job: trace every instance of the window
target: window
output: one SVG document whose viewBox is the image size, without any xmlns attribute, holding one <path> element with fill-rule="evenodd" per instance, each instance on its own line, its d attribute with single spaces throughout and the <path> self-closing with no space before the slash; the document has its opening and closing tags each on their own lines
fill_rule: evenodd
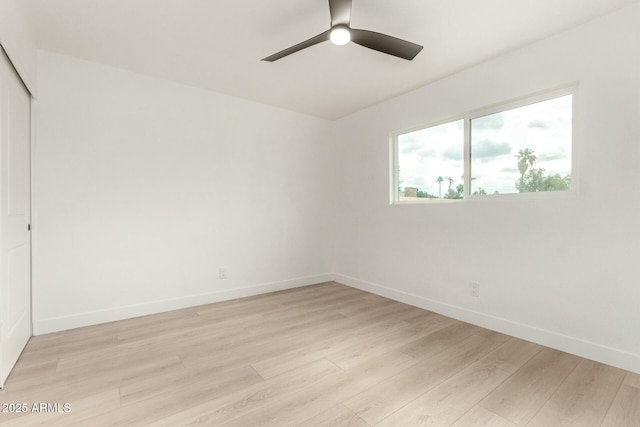
<svg viewBox="0 0 640 427">
<path fill-rule="evenodd" d="M 418 201 L 422 199 L 436 200 L 446 198 L 457 199 L 462 197 L 462 179 L 464 172 L 464 120 L 460 120 L 399 135 L 397 139 L 398 155 L 398 200 L 403 201 Z"/>
<path fill-rule="evenodd" d="M 471 194 L 498 194 L 566 190 L 570 190 L 571 174 L 572 109 L 572 94 L 476 118 L 470 120 L 471 150 Z"/>
<path fill-rule="evenodd" d="M 475 112 L 457 120 L 395 135 L 394 142 L 393 202 L 414 202 L 463 199 L 471 197 L 518 193 L 533 193 L 571 190 L 573 115 L 573 89 Z M 465 179 L 465 171 L 470 177 Z"/>
</svg>

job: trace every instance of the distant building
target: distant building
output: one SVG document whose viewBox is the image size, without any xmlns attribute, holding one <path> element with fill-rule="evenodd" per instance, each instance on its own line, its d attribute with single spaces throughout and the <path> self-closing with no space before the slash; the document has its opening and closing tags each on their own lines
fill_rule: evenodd
<svg viewBox="0 0 640 427">
<path fill-rule="evenodd" d="M 419 188 L 409 187 L 405 187 L 404 190 L 404 197 L 417 197 L 418 189 Z"/>
</svg>

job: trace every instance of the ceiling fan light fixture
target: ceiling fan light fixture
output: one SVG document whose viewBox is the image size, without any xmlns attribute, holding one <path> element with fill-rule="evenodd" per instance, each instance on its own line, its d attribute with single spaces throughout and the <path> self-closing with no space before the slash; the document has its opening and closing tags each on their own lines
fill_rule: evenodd
<svg viewBox="0 0 640 427">
<path fill-rule="evenodd" d="M 309 39 L 262 59 L 264 61 L 273 62 L 304 49 L 329 40 L 336 45 L 345 45 L 352 41 L 356 44 L 379 52 L 407 60 L 412 60 L 422 50 L 423 46 L 385 34 L 367 30 L 350 27 L 351 18 L 352 0 L 328 0 L 331 18 L 331 27 L 325 31 Z"/>
<path fill-rule="evenodd" d="M 348 27 L 343 25 L 338 25 L 331 29 L 330 37 L 330 41 L 335 45 L 345 45 L 349 43 L 351 39 L 351 35 Z"/>
</svg>

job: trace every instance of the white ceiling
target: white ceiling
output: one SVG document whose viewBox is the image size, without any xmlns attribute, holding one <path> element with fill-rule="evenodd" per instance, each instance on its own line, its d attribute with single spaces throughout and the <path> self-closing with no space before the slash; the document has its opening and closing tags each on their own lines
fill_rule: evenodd
<svg viewBox="0 0 640 427">
<path fill-rule="evenodd" d="M 330 27 L 328 0 L 23 0 L 38 48 L 122 68 L 329 119 L 337 119 L 517 47 L 559 32 L 637 1 L 627 0 L 353 0 L 352 27 L 382 32 L 423 45 L 423 51 L 411 62 L 351 44 L 340 47 L 325 42 L 273 63 L 262 62 L 260 59 L 318 34 Z"/>
</svg>

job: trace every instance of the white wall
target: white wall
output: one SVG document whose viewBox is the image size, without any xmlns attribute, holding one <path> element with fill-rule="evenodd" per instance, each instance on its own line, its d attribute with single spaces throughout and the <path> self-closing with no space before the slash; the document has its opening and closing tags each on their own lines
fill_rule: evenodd
<svg viewBox="0 0 640 427">
<path fill-rule="evenodd" d="M 4 48 L 18 72 L 32 94 L 36 93 L 36 49 L 24 17 L 23 4 L 20 0 L 0 0 L 0 43 Z"/>
<path fill-rule="evenodd" d="M 55 54 L 39 52 L 38 61 L 40 94 L 36 105 L 36 144 L 33 155 L 33 251 L 34 330 L 36 334 L 278 289 L 330 280 L 331 263 L 328 200 L 334 178 L 327 171 L 333 161 L 329 122 L 294 113 Z M 228 280 L 218 280 L 218 268 L 228 267 Z"/>
<path fill-rule="evenodd" d="M 640 198 L 638 194 L 640 146 L 640 5 L 636 5 L 553 38 L 541 41 L 341 120 L 337 125 L 342 173 L 336 248 L 336 280 L 567 351 L 640 372 Z M 576 116 L 575 163 L 579 192 L 575 197 L 544 199 L 493 199 L 447 204 L 389 206 L 389 133 L 442 120 L 473 110 L 574 82 L 580 83 Z M 480 282 L 480 299 L 469 296 L 469 282 Z"/>
</svg>

